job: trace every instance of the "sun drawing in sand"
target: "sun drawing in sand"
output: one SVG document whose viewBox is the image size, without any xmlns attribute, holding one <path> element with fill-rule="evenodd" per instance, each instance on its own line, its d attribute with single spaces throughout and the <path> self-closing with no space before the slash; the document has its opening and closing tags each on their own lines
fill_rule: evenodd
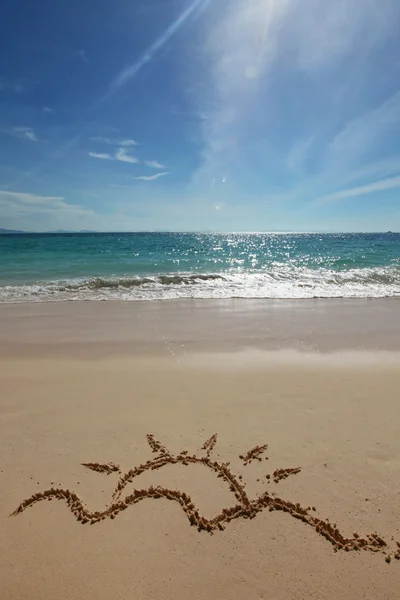
<svg viewBox="0 0 400 600">
<path fill-rule="evenodd" d="M 75 492 L 68 489 L 52 488 L 35 494 L 24 500 L 12 514 L 14 516 L 23 512 L 28 508 L 41 501 L 56 499 L 64 501 L 78 521 L 84 524 L 95 524 L 107 519 L 114 519 L 130 506 L 146 499 L 167 499 L 178 503 L 192 526 L 210 533 L 221 531 L 235 518 L 252 519 L 265 509 L 272 511 L 281 511 L 311 527 L 332 545 L 334 551 L 365 551 L 383 554 L 387 563 L 393 558 L 400 560 L 400 543 L 396 542 L 397 547 L 390 550 L 385 540 L 375 532 L 362 537 L 355 532 L 350 538 L 342 534 L 335 523 L 317 517 L 315 507 L 303 507 L 299 504 L 281 498 L 266 491 L 254 499 L 249 498 L 241 481 L 241 476 L 236 476 L 232 471 L 229 463 L 220 462 L 212 459 L 212 453 L 217 441 L 217 433 L 210 437 L 202 446 L 200 455 L 190 454 L 186 451 L 174 454 L 167 450 L 152 434 L 148 434 L 147 439 L 151 449 L 156 456 L 152 459 L 124 473 L 117 464 L 83 463 L 86 468 L 108 475 L 113 473 L 118 475 L 119 479 L 109 504 L 103 511 L 90 511 Z M 135 489 L 130 495 L 124 495 L 125 487 L 146 471 L 161 469 L 167 465 L 174 464 L 189 465 L 200 464 L 214 472 L 216 476 L 226 482 L 235 499 L 235 504 L 223 510 L 212 518 L 202 516 L 189 495 L 181 491 L 158 486 L 144 489 Z M 301 467 L 278 469 L 266 476 L 267 481 L 277 484 L 288 477 L 300 473 Z M 245 466 L 255 460 L 262 461 L 265 455 L 268 445 L 260 445 L 239 456 Z"/>
</svg>

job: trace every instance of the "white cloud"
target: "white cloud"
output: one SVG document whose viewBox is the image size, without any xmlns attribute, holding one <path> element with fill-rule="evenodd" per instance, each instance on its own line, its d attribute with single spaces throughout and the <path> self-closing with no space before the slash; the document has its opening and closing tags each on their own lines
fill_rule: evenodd
<svg viewBox="0 0 400 600">
<path fill-rule="evenodd" d="M 21 139 L 25 139 L 36 142 L 39 141 L 34 131 L 31 127 L 20 126 L 16 126 L 9 129 L 3 129 L 2 131 L 7 134 Z"/>
<path fill-rule="evenodd" d="M 384 191 L 400 187 L 400 175 L 395 177 L 389 178 L 353 188 L 343 190 L 320 197 L 312 204 L 316 205 L 322 205 L 331 203 L 336 201 L 381 191 Z"/>
<path fill-rule="evenodd" d="M 150 176 L 146 176 L 144 175 L 132 178 L 136 180 L 151 181 L 155 180 L 161 177 L 169 174 L 169 172 L 161 172 L 163 173 L 158 173 L 154 175 Z"/>
<path fill-rule="evenodd" d="M 100 136 L 90 137 L 91 140 L 96 142 L 108 144 L 116 146 L 125 147 L 133 146 L 138 145 L 136 141 L 132 139 L 112 139 L 105 137 Z"/>
<path fill-rule="evenodd" d="M 156 169 L 165 169 L 165 166 L 160 163 L 157 161 L 145 161 L 145 163 L 148 167 Z"/>
<path fill-rule="evenodd" d="M 90 152 L 88 153 L 90 157 L 105 160 L 113 160 L 113 158 L 110 154 L 104 153 Z"/>
<path fill-rule="evenodd" d="M 55 111 L 49 107 L 45 106 L 44 106 L 42 110 L 43 110 L 44 113 L 52 113 Z"/>
<path fill-rule="evenodd" d="M 84 209 L 78 205 L 68 204 L 63 196 L 46 196 L 23 192 L 17 192 L 6 190 L 0 190 L 0 205 L 3 217 L 12 218 L 26 215 L 49 213 L 60 215 L 65 215 L 69 214 L 78 215 L 93 215 L 92 211 Z"/>
<path fill-rule="evenodd" d="M 38 141 L 37 137 L 35 133 L 32 129 L 28 128 L 24 128 L 24 130 L 21 130 L 22 135 L 28 139 L 32 141 Z"/>
<path fill-rule="evenodd" d="M 131 139 L 127 139 L 125 140 L 118 140 L 115 142 L 116 144 L 117 145 L 125 147 L 137 145 L 137 142 Z"/>
<path fill-rule="evenodd" d="M 119 161 L 134 164 L 138 163 L 140 161 L 135 157 L 131 156 L 127 154 L 125 149 L 123 148 L 119 148 L 115 155 L 115 159 Z"/>
<path fill-rule="evenodd" d="M 133 164 L 139 163 L 139 160 L 135 157 L 128 154 L 124 147 L 120 147 L 114 156 L 108 153 L 88 152 L 90 157 L 103 160 L 116 160 L 122 162 Z"/>
</svg>

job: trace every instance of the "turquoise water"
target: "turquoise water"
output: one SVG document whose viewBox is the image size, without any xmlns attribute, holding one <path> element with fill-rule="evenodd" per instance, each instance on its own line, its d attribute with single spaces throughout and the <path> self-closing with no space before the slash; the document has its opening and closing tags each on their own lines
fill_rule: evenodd
<svg viewBox="0 0 400 600">
<path fill-rule="evenodd" d="M 259 298 L 358 297 L 379 297 L 400 295 L 400 234 L 289 234 L 243 233 L 220 234 L 158 233 L 89 233 L 83 234 L 42 234 L 0 235 L 0 302 L 38 301 L 72 299 L 112 299 L 133 300 L 178 298 L 182 297 L 211 298 L 251 297 Z"/>
</svg>

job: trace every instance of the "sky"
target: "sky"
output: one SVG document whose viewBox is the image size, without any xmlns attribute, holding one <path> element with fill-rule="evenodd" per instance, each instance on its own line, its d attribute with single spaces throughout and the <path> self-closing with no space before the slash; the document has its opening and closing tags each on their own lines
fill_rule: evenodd
<svg viewBox="0 0 400 600">
<path fill-rule="evenodd" d="M 0 228 L 47 231 L 59 229 L 117 231 L 400 231 L 400 0 L 194 0 L 3 0 L 0 9 Z"/>
</svg>

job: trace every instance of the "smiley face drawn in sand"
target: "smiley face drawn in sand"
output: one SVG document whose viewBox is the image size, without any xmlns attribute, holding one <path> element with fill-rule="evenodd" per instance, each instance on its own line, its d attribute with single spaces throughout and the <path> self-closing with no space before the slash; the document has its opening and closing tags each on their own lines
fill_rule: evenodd
<svg viewBox="0 0 400 600">
<path fill-rule="evenodd" d="M 336 523 L 332 523 L 327 519 L 320 519 L 315 514 L 315 507 L 303 507 L 299 504 L 272 495 L 267 491 L 253 499 L 249 498 L 241 481 L 241 476 L 236 476 L 232 471 L 229 464 L 212 460 L 211 456 L 217 441 L 217 433 L 210 437 L 203 445 L 201 454 L 189 454 L 186 450 L 174 455 L 162 445 L 152 434 L 147 434 L 147 440 L 152 451 L 156 456 L 152 459 L 124 473 L 119 466 L 113 463 L 82 463 L 85 467 L 102 474 L 118 474 L 119 478 L 109 505 L 102 511 L 90 511 L 76 493 L 68 489 L 52 488 L 35 494 L 23 501 L 11 516 L 20 514 L 38 502 L 55 499 L 64 501 L 78 521 L 84 524 L 95 524 L 107 519 L 115 519 L 119 513 L 143 500 L 152 499 L 165 499 L 176 502 L 180 505 L 190 524 L 201 531 L 212 533 L 223 530 L 234 518 L 252 519 L 265 509 L 271 511 L 281 511 L 313 528 L 317 534 L 325 538 L 333 547 L 334 551 L 367 551 L 382 554 L 389 564 L 393 558 L 400 560 L 400 544 L 394 549 L 390 550 L 384 539 L 374 532 L 364 538 L 355 533 L 350 537 L 345 537 L 338 529 Z M 202 516 L 190 496 L 183 491 L 151 486 L 145 489 L 135 489 L 130 495 L 124 495 L 125 487 L 146 471 L 161 469 L 167 465 L 174 464 L 188 465 L 199 464 L 213 472 L 227 484 L 235 499 L 235 503 L 212 518 Z M 290 476 L 300 473 L 301 467 L 278 469 L 266 476 L 267 480 L 276 484 Z M 245 466 L 255 460 L 262 461 L 268 446 L 264 445 L 255 447 L 239 457 Z"/>
</svg>

